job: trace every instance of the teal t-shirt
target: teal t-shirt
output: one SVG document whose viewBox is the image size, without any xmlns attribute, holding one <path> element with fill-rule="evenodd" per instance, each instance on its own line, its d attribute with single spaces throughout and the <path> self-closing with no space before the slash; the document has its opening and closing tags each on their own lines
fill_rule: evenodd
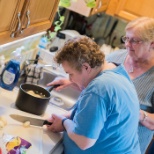
<svg viewBox="0 0 154 154">
<path fill-rule="evenodd" d="M 86 150 L 81 150 L 68 136 L 66 131 L 63 136 L 64 152 L 66 154 L 140 154 L 140 150 L 139 146 L 137 130 L 138 130 L 139 112 L 139 103 L 136 92 L 134 86 L 124 68 L 122 64 L 116 68 L 112 70 L 107 70 L 100 73 L 96 78 L 91 81 L 88 85 L 82 92 L 78 100 L 72 116 L 72 120 L 74 121 L 76 125 L 74 129 L 74 133 L 85 136 L 85 137 L 97 140 L 95 144 L 90 148 Z"/>
</svg>

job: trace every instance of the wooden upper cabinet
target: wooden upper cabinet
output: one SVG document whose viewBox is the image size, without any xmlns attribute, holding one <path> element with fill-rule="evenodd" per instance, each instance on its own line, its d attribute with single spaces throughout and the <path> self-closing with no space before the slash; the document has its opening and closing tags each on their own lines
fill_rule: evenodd
<svg viewBox="0 0 154 154">
<path fill-rule="evenodd" d="M 129 21 L 135 19 L 135 18 L 143 16 L 154 17 L 154 1 L 152 0 L 119 0 L 119 3 L 117 8 L 115 14 L 116 15 L 120 17 Z"/>
<path fill-rule="evenodd" d="M 58 8 L 59 0 L 6 0 L 0 0 L 0 20 L 1 18 L 0 27 L 0 44 L 3 44 L 9 42 L 28 36 L 39 32 L 44 31 L 50 28 Z"/>
<path fill-rule="evenodd" d="M 51 27 L 51 24 L 55 16 L 56 10 L 57 12 L 58 2 L 60 1 L 56 0 L 30 0 L 30 2 L 29 6 L 25 12 L 25 16 L 24 23 L 25 26 L 22 28 L 26 27 L 28 20 L 27 13 L 29 13 L 29 15 L 30 25 L 24 30 L 23 35 L 30 35 L 31 33 L 35 34 L 34 33 L 40 32 L 44 30 L 46 30 Z"/>
<path fill-rule="evenodd" d="M 72 2 L 71 1 L 71 6 L 66 9 L 68 9 L 75 12 L 87 17 L 92 15 L 95 14 L 100 13 L 105 11 L 107 7 L 110 0 L 96 0 L 96 6 L 94 8 L 90 8 L 86 6 L 86 4 L 84 0 L 79 0 Z"/>
<path fill-rule="evenodd" d="M 96 7 L 92 9 L 91 14 L 92 15 L 98 13 L 100 13 L 106 11 L 107 8 L 110 0 L 97 0 L 96 3 Z"/>
<path fill-rule="evenodd" d="M 17 23 L 17 18 L 19 18 L 22 7 L 22 2 L 21 4 L 19 0 L 7 0 L 7 2 L 6 4 L 6 0 L 0 0 L 0 21 L 1 19 L 0 26 L 0 45 L 4 42 L 6 41 L 7 43 L 7 40 L 10 36 L 11 35 L 11 31 L 14 31 L 16 27 L 15 26 Z"/>
</svg>

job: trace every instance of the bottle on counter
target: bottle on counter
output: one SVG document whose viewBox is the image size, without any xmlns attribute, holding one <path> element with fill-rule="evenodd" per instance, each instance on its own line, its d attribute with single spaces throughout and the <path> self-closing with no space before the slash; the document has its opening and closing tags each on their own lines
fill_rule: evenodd
<svg viewBox="0 0 154 154">
<path fill-rule="evenodd" d="M 43 37 L 40 39 L 39 46 L 41 48 L 46 49 L 48 44 L 48 42 L 47 37 Z"/>
<path fill-rule="evenodd" d="M 40 58 L 41 50 L 42 49 L 46 49 L 48 44 L 48 42 L 47 37 L 43 36 L 40 40 L 40 41 L 38 45 L 38 51 L 35 58 L 34 64 L 37 64 Z"/>
<path fill-rule="evenodd" d="M 20 76 L 20 63 L 22 59 L 21 55 L 21 51 L 25 48 L 23 46 L 19 48 L 18 48 L 14 51 L 11 53 L 11 57 L 13 57 L 11 59 L 6 65 L 2 72 L 1 77 L 1 87 L 3 88 L 11 91 L 16 85 Z"/>
</svg>

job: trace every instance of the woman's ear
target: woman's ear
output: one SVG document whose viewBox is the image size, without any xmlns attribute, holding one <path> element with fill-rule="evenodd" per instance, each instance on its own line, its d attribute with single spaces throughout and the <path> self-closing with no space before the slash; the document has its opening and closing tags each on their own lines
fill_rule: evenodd
<svg viewBox="0 0 154 154">
<path fill-rule="evenodd" d="M 151 43 L 151 49 L 153 49 L 154 51 L 154 41 L 152 42 Z"/>
<path fill-rule="evenodd" d="M 83 69 L 84 69 L 89 73 L 91 70 L 91 68 L 89 64 L 87 63 L 83 63 L 82 65 Z"/>
</svg>

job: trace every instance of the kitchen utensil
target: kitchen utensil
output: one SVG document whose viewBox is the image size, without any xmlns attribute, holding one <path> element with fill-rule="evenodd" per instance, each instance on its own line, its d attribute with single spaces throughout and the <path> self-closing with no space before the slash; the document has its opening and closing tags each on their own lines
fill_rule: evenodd
<svg viewBox="0 0 154 154">
<path fill-rule="evenodd" d="M 23 83 L 22 85 L 21 83 L 19 90 L 17 98 L 15 102 L 15 105 L 21 110 L 38 115 L 42 115 L 45 111 L 47 107 L 49 101 L 51 97 L 50 91 L 57 87 L 58 85 L 53 86 L 49 87 L 46 89 L 40 86 L 31 84 Z M 33 91 L 34 93 L 37 92 L 35 93 L 40 94 L 44 97 L 35 97 L 35 94 L 34 96 L 28 93 L 28 91 Z"/>
<path fill-rule="evenodd" d="M 31 122 L 30 123 L 30 125 L 38 126 L 42 127 L 44 125 L 51 125 L 52 123 L 46 120 L 38 119 L 25 116 L 14 114 L 10 114 L 10 117 L 18 121 L 23 123 L 27 121 Z"/>
</svg>

